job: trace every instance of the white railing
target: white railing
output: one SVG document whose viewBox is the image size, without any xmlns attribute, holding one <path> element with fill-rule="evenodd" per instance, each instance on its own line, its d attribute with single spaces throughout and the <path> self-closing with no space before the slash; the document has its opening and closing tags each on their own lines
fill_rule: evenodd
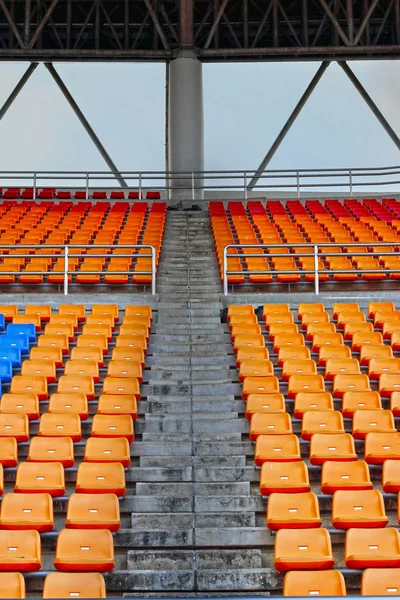
<svg viewBox="0 0 400 600">
<path fill-rule="evenodd" d="M 0 245 L 0 251 L 15 249 L 21 250 L 21 253 L 9 255 L 3 252 L 2 257 L 6 259 L 16 259 L 20 258 L 29 259 L 64 258 L 64 271 L 0 271 L 0 278 L 3 276 L 53 276 L 59 274 L 63 274 L 63 292 L 66 297 L 69 292 L 69 275 L 140 275 L 151 276 L 151 294 L 156 295 L 156 251 L 154 246 L 147 244 L 139 245 L 89 245 L 85 244 L 63 245 L 31 245 L 15 244 L 13 245 Z M 86 271 L 81 272 L 69 270 L 69 259 L 73 258 L 127 258 L 131 259 L 136 258 L 151 258 L 151 271 L 134 271 L 130 270 L 122 271 L 104 271 L 100 270 Z M 105 253 L 87 254 L 73 254 L 74 248 L 107 249 L 149 249 L 149 254 L 124 254 L 112 255 Z M 35 254 L 23 253 L 23 248 L 28 249 L 50 249 L 48 254 Z M 59 250 L 62 249 L 63 253 L 50 252 L 55 249 Z"/>
<path fill-rule="evenodd" d="M 391 248 L 399 244 L 393 243 L 376 242 L 375 244 L 367 243 L 323 243 L 317 245 L 313 244 L 290 244 L 285 243 L 279 244 L 230 244 L 224 247 L 223 256 L 223 291 L 224 295 L 228 295 L 229 275 L 235 275 L 254 274 L 261 275 L 286 274 L 291 275 L 310 274 L 314 274 L 314 293 L 318 296 L 320 292 L 319 279 L 319 258 L 334 257 L 348 258 L 349 257 L 393 256 L 393 252 L 372 251 L 364 252 L 349 252 L 340 254 L 332 252 L 321 252 L 320 248 L 350 248 L 371 247 L 375 246 Z M 249 259 L 256 258 L 310 258 L 310 256 L 314 256 L 314 268 L 311 270 L 279 270 L 279 269 L 260 271 L 253 271 L 249 269 L 246 271 L 229 271 L 227 263 L 229 259 L 245 258 Z M 384 273 L 400 273 L 400 269 L 382 269 L 376 270 L 354 268 L 350 270 L 342 269 L 338 270 L 332 269 L 323 273 L 336 274 Z M 232 254 L 227 253 L 229 249 L 239 250 L 244 248 L 277 249 L 277 253 L 246 254 L 242 252 Z M 312 254 L 308 253 L 279 253 L 280 248 L 292 249 L 295 248 L 312 248 Z"/>
<path fill-rule="evenodd" d="M 138 190 L 140 198 L 145 196 L 145 190 L 161 190 L 168 196 L 176 189 L 188 199 L 196 199 L 199 190 L 206 192 L 238 192 L 245 200 L 251 191 L 255 194 L 265 191 L 294 191 L 298 197 L 307 191 L 339 191 L 352 197 L 357 190 L 376 188 L 376 190 L 388 189 L 395 186 L 400 191 L 400 166 L 389 166 L 391 167 L 315 169 L 288 169 L 259 171 L 251 170 L 222 170 L 195 172 L 139 171 L 104 172 L 100 171 L 0 171 L 0 187 L 28 187 L 33 189 L 33 199 L 37 198 L 40 189 L 50 187 L 69 189 L 78 189 L 86 192 L 86 198 L 89 198 L 91 189 L 120 189 L 117 177 L 126 181 L 127 189 Z M 251 189 L 249 183 L 255 175 L 260 179 Z"/>
</svg>

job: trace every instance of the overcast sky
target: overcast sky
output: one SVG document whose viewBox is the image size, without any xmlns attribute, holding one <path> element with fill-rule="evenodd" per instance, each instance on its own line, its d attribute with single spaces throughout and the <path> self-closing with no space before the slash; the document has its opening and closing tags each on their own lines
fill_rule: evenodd
<svg viewBox="0 0 400 600">
<path fill-rule="evenodd" d="M 317 63 L 286 63 L 204 64 L 205 154 L 206 169 L 255 169 L 284 123 L 318 67 Z M 164 170 L 165 82 L 165 65 L 128 63 L 76 64 L 56 64 L 57 69 L 120 170 Z M 270 164 L 270 168 L 311 168 L 361 166 L 380 166 L 400 164 L 399 152 L 340 68 L 333 63 L 329 67 L 309 101 Z M 69 170 L 106 170 L 106 166 L 46 69 L 40 65 L 0 124 L 0 170 Z M 400 136 L 400 62 L 392 61 L 350 63 L 353 69 Z M 26 67 L 26 63 L 1 62 L 0 67 L 0 103 L 4 102 Z"/>
</svg>

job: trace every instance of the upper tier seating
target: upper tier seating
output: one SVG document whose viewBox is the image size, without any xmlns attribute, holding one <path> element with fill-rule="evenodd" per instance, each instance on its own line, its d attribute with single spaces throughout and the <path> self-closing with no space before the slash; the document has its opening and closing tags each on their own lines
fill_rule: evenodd
<svg viewBox="0 0 400 600">
<path fill-rule="evenodd" d="M 314 246 L 319 247 L 318 278 L 320 283 L 333 282 L 377 282 L 400 279 L 400 273 L 392 272 L 400 268 L 400 257 L 395 254 L 400 251 L 400 202 L 394 199 L 383 199 L 381 203 L 373 199 L 361 201 L 353 199 L 341 202 L 337 200 L 327 200 L 323 203 L 318 200 L 288 200 L 284 203 L 280 201 L 249 201 L 245 203 L 232 201 L 225 204 L 221 201 L 209 202 L 209 212 L 219 267 L 223 279 L 223 257 L 224 247 L 231 244 L 244 245 L 240 250 L 233 248 L 228 251 L 227 270 L 237 272 L 229 275 L 227 279 L 229 284 L 258 284 L 314 282 L 315 276 Z M 245 245 L 256 245 L 260 244 L 278 247 L 256 248 L 246 248 Z M 309 244 L 307 248 L 295 248 L 291 244 Z M 324 247 L 320 244 L 341 244 L 341 247 Z M 348 246 L 357 242 L 363 246 L 355 248 Z M 356 253 L 367 253 L 358 257 Z M 284 243 L 290 247 L 280 247 Z M 386 247 L 382 243 L 393 244 Z M 392 271 L 385 274 L 384 269 Z M 245 254 L 238 258 L 238 253 Z"/>
<path fill-rule="evenodd" d="M 400 363 L 395 346 L 400 325 L 400 316 L 393 302 L 378 302 L 369 303 L 368 311 L 362 311 L 357 304 L 336 303 L 329 309 L 322 303 L 300 304 L 295 311 L 286 304 L 259 307 L 232 305 L 228 307 L 226 318 L 235 358 L 238 379 L 246 405 L 246 416 L 249 421 L 250 440 L 254 440 L 254 462 L 260 468 L 260 494 L 266 498 L 266 526 L 274 533 L 274 564 L 277 571 L 284 574 L 283 592 L 285 596 L 346 595 L 346 578 L 354 576 L 345 569 L 364 570 L 361 579 L 361 595 L 397 595 L 400 588 L 400 535 L 397 528 L 400 521 L 400 439 L 398 418 L 400 391 Z M 344 563 L 335 565 L 333 546 L 340 532 L 344 533 Z M 381 335 L 387 323 L 391 324 L 388 335 Z M 326 325 L 330 325 L 330 332 L 326 333 Z"/>
<path fill-rule="evenodd" d="M 85 200 L 74 203 L 68 199 L 57 203 L 53 200 L 33 202 L 29 201 L 5 200 L 0 205 L 0 245 L 16 245 L 18 248 L 5 248 L 0 251 L 0 284 L 49 284 L 62 285 L 64 281 L 64 245 L 75 246 L 69 248 L 68 271 L 68 283 L 73 284 L 149 284 L 152 276 L 141 273 L 151 271 L 152 262 L 150 257 L 141 257 L 142 253 L 149 256 L 150 248 L 135 249 L 128 246 L 146 244 L 154 246 L 156 257 L 156 268 L 159 262 L 166 216 L 166 204 L 162 202 L 157 203 L 117 201 L 113 203 L 106 201 L 93 202 Z M 26 254 L 29 258 L 21 258 L 17 254 Z"/>
</svg>

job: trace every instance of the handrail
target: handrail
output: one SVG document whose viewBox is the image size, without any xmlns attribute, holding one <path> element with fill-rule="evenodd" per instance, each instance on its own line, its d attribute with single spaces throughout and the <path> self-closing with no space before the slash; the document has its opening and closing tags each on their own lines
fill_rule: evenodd
<svg viewBox="0 0 400 600">
<path fill-rule="evenodd" d="M 135 257 L 144 258 L 151 258 L 151 271 L 135 271 L 134 275 L 151 275 L 151 294 L 156 295 L 156 251 L 154 246 L 149 244 L 134 244 L 130 245 L 126 244 L 95 245 L 81 244 L 55 245 L 13 244 L 0 244 L 0 250 L 9 249 L 22 249 L 26 248 L 33 249 L 64 249 L 63 255 L 55 253 L 37 255 L 33 254 L 21 253 L 9 255 L 2 255 L 2 257 L 8 259 L 13 258 L 27 258 L 31 259 L 52 258 L 57 258 L 64 257 L 64 270 L 59 272 L 64 274 L 63 292 L 67 297 L 69 285 L 68 276 L 74 274 L 79 276 L 79 272 L 69 270 L 69 259 L 86 257 L 93 258 L 110 258 L 110 254 L 105 253 L 93 254 L 76 254 L 70 253 L 70 249 L 79 248 L 99 248 L 112 249 L 116 248 L 143 249 L 150 249 L 150 254 L 123 254 L 113 255 L 114 258 L 131 258 Z M 44 275 L 43 271 L 39 272 L 29 271 L 30 272 L 1 271 L 0 276 L 6 275 L 11 276 L 28 274 L 31 275 Z M 130 275 L 133 271 L 107 271 L 106 275 Z M 85 275 L 96 275 L 106 273 L 99 270 L 84 271 Z M 45 273 L 51 275 L 55 273 L 50 271 Z"/>
<path fill-rule="evenodd" d="M 243 275 L 243 271 L 228 271 L 228 267 L 227 262 L 228 258 L 256 258 L 279 257 L 283 258 L 294 257 L 301 258 L 314 256 L 314 268 L 311 270 L 302 270 L 301 274 L 314 274 L 314 293 L 319 296 L 319 270 L 318 261 L 320 257 L 338 257 L 338 253 L 331 252 L 325 253 L 319 252 L 320 248 L 328 248 L 339 247 L 337 248 L 363 247 L 367 246 L 391 247 L 395 246 L 396 242 L 377 242 L 376 244 L 364 243 L 339 243 L 297 244 L 284 243 L 278 244 L 229 244 L 224 247 L 223 254 L 223 294 L 228 296 L 228 275 Z M 293 253 L 295 252 L 268 254 L 263 253 L 257 254 L 247 254 L 238 252 L 233 254 L 228 254 L 228 249 L 242 249 L 245 248 L 286 248 L 290 249 L 297 248 L 312 248 L 314 253 Z M 379 271 L 370 269 L 335 270 L 330 269 L 329 272 L 333 274 L 338 273 L 400 273 L 400 269 L 380 269 Z M 371 251 L 365 252 L 344 253 L 340 256 L 347 259 L 346 254 L 350 254 L 352 256 L 369 257 L 377 255 L 382 256 L 393 256 L 393 252 Z M 258 271 L 246 270 L 249 274 L 253 273 L 269 275 L 273 273 L 284 274 L 299 274 L 299 270 L 292 270 Z"/>
</svg>

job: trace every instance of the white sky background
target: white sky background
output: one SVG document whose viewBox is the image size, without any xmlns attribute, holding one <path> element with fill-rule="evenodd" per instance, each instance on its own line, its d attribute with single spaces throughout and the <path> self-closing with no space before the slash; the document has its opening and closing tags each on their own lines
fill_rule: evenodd
<svg viewBox="0 0 400 600">
<path fill-rule="evenodd" d="M 315 63 L 286 63 L 204 64 L 205 148 L 205 169 L 255 169 L 273 141 L 319 66 Z M 165 86 L 165 64 L 72 63 L 55 65 L 58 71 L 120 170 L 164 170 Z M 399 152 L 340 68 L 334 62 L 328 69 L 269 166 L 273 168 L 304 168 L 385 166 L 400 164 Z M 0 124 L 0 170 L 107 170 L 107 167 L 44 66 L 40 65 Z M 400 61 L 349 63 L 370 94 L 400 136 Z M 0 67 L 0 104 L 5 100 L 27 67 L 26 63 L 1 62 Z"/>
</svg>

